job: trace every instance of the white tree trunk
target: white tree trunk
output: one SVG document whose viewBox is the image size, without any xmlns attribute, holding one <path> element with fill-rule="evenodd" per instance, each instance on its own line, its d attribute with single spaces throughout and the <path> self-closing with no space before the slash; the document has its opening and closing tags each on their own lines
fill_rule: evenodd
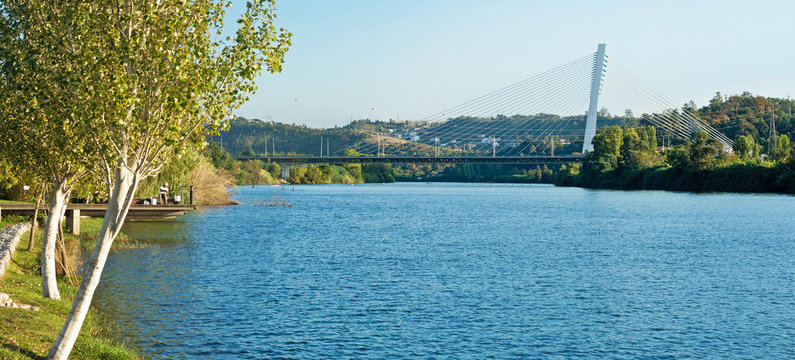
<svg viewBox="0 0 795 360">
<path fill-rule="evenodd" d="M 56 239 L 61 218 L 64 214 L 66 209 L 68 192 L 66 179 L 55 183 L 55 189 L 48 214 L 42 246 L 41 261 L 42 287 L 44 298 L 60 299 L 60 296 L 57 285 L 55 255 Z"/>
<path fill-rule="evenodd" d="M 98 284 L 112 244 L 123 224 L 139 181 L 139 176 L 131 171 L 120 161 L 116 168 L 115 184 L 110 195 L 108 206 L 98 238 L 90 259 L 86 265 L 82 280 L 69 314 L 64 325 L 46 359 L 67 359 L 77 338 L 90 306 L 95 291 Z"/>
</svg>

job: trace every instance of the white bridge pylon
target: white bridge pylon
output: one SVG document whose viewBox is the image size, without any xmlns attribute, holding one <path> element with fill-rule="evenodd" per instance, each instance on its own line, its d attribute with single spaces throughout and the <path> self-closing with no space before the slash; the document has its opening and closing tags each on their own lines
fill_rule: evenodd
<svg viewBox="0 0 795 360">
<path fill-rule="evenodd" d="M 598 105 L 598 101 L 601 90 L 601 82 L 604 75 L 603 73 L 605 65 L 605 56 L 606 44 L 603 43 L 598 45 L 594 65 L 589 105 L 587 116 L 582 152 L 583 154 L 589 151 L 593 151 L 592 140 L 596 132 Z"/>
</svg>

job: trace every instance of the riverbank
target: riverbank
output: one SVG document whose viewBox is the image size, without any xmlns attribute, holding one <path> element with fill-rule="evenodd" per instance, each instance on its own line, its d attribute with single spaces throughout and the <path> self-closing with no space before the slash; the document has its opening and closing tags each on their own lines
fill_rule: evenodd
<svg viewBox="0 0 795 360">
<path fill-rule="evenodd" d="M 782 136 L 782 151 L 772 160 L 758 156 L 759 148 L 754 146 L 754 151 L 749 150 L 750 145 L 738 139 L 733 145 L 733 151 L 728 151 L 725 146 L 703 131 L 695 132 L 689 141 L 672 147 L 662 148 L 658 146 L 655 127 L 626 128 L 610 127 L 601 129 L 593 138 L 594 151 L 586 153 L 581 164 L 568 164 L 560 167 L 554 183 L 559 186 L 570 186 L 600 189 L 688 191 L 693 192 L 727 192 L 795 194 L 795 157 L 790 156 L 792 151 L 787 137 Z"/>
<path fill-rule="evenodd" d="M 43 299 L 41 292 L 41 277 L 39 269 L 40 247 L 43 229 L 39 228 L 36 232 L 36 244 L 31 251 L 26 250 L 29 232 L 23 233 L 17 247 L 12 260 L 0 282 L 0 292 L 8 294 L 14 302 L 32 305 L 41 308 L 37 311 L 17 308 L 0 307 L 0 359 L 43 359 L 47 354 L 53 342 L 64 323 L 79 285 L 79 279 L 68 280 L 63 278 L 57 280 L 62 300 Z M 86 319 L 71 355 L 73 359 L 139 359 L 138 353 L 123 344 L 117 344 L 104 335 L 109 330 L 102 327 L 98 320 L 100 315 L 92 309 Z M 89 225 L 83 227 L 84 237 L 91 236 L 91 230 L 99 227 L 95 224 L 103 219 L 84 219 Z M 66 234 L 67 240 L 80 241 L 77 237 Z"/>
<path fill-rule="evenodd" d="M 639 169 L 614 169 L 602 172 L 579 172 L 578 168 L 574 171 L 562 171 L 558 176 L 555 182 L 555 186 L 570 186 L 597 189 L 630 190 L 654 190 L 694 192 L 763 193 L 795 194 L 795 162 L 767 164 L 751 163 L 741 163 L 701 170 L 693 171 L 675 167 L 662 167 Z"/>
</svg>

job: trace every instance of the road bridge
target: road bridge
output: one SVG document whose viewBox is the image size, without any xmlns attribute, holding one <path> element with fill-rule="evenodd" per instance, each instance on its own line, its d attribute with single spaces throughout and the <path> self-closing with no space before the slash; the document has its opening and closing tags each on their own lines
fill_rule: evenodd
<svg viewBox="0 0 795 360">
<path fill-rule="evenodd" d="M 598 44 L 597 51 L 547 71 L 416 121 L 407 122 L 399 127 L 384 123 L 373 123 L 363 128 L 347 143 L 335 143 L 332 151 L 330 136 L 317 135 L 319 156 L 268 156 L 268 150 L 276 154 L 275 137 L 269 150 L 265 140 L 265 156 L 240 156 L 241 160 L 257 159 L 282 164 L 282 178 L 289 177 L 289 167 L 329 164 L 371 163 L 524 164 L 554 164 L 583 161 L 581 156 L 554 156 L 555 152 L 585 154 L 594 150 L 592 140 L 601 121 L 622 126 L 641 123 L 652 125 L 658 142 L 677 138 L 689 141 L 693 133 L 703 131 L 721 143 L 727 151 L 731 151 L 731 140 L 705 122 L 689 107 L 680 107 L 654 89 L 606 53 L 606 44 Z M 606 105 L 623 112 L 623 116 L 611 116 Z M 404 156 L 418 153 L 435 156 Z M 361 154 L 352 157 L 345 154 Z"/>
<path fill-rule="evenodd" d="M 521 156 L 509 157 L 505 156 L 493 157 L 443 156 L 434 157 L 426 156 L 327 156 L 323 157 L 315 156 L 238 156 L 237 160 L 258 160 L 277 163 L 281 166 L 283 179 L 288 179 L 290 168 L 311 165 L 371 164 L 376 163 L 405 164 L 423 164 L 427 163 L 446 164 L 524 164 L 533 165 L 575 163 L 582 163 L 582 156 Z"/>
</svg>

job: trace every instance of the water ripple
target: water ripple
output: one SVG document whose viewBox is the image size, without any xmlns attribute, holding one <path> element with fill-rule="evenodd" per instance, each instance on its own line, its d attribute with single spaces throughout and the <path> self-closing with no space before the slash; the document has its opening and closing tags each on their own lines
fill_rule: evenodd
<svg viewBox="0 0 795 360">
<path fill-rule="evenodd" d="M 273 358 L 593 358 L 790 358 L 795 356 L 795 261 L 795 237 L 792 232 L 795 210 L 792 196 L 599 191 L 525 186 L 395 184 L 358 186 L 299 186 L 287 195 L 293 208 L 221 207 L 194 212 L 173 223 L 129 223 L 125 232 L 153 243 L 149 248 L 113 252 L 94 303 L 118 327 L 118 338 L 139 347 L 153 359 L 179 358 L 250 359 Z M 273 197 L 274 187 L 241 188 L 240 201 Z"/>
</svg>

